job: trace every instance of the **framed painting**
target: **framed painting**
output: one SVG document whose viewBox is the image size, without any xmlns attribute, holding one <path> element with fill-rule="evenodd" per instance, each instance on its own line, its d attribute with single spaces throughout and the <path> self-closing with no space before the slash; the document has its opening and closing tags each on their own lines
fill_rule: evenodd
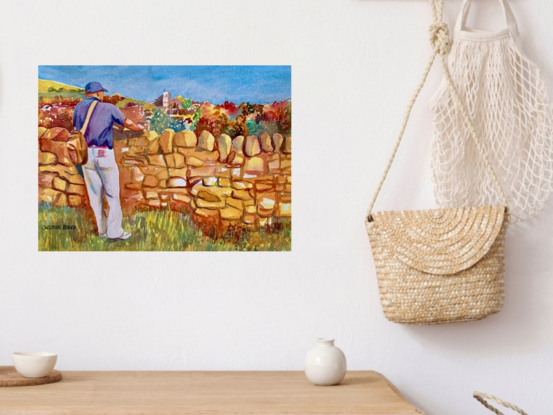
<svg viewBox="0 0 553 415">
<path fill-rule="evenodd" d="M 291 66 L 40 66 L 38 85 L 39 142 L 38 179 L 39 251 L 291 251 L 292 217 Z M 83 155 L 82 159 L 75 158 L 76 151 Z"/>
</svg>

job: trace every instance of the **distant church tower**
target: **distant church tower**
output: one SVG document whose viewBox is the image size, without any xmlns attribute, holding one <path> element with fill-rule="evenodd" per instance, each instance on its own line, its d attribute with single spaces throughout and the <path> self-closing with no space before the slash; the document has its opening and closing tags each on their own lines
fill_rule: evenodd
<svg viewBox="0 0 553 415">
<path fill-rule="evenodd" d="M 168 91 L 164 91 L 163 94 L 163 106 L 164 108 L 168 108 L 169 107 L 170 99 L 170 92 Z"/>
</svg>

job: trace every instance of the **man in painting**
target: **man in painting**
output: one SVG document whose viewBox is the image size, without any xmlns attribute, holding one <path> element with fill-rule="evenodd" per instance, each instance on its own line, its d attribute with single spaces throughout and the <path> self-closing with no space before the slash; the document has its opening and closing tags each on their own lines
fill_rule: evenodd
<svg viewBox="0 0 553 415">
<path fill-rule="evenodd" d="M 89 82 L 85 88 L 86 98 L 75 107 L 73 122 L 76 130 L 81 129 L 85 122 L 89 107 L 94 101 L 98 101 L 93 110 L 85 135 L 88 148 L 88 161 L 83 167 L 84 178 L 86 183 L 90 204 L 94 212 L 98 229 L 99 237 L 114 240 L 127 240 L 132 234 L 124 231 L 122 227 L 122 213 L 120 201 L 119 172 L 113 148 L 113 138 L 112 129 L 115 122 L 134 131 L 144 130 L 144 126 L 139 126 L 129 119 L 114 105 L 103 101 L 105 90 L 99 82 Z M 109 214 L 107 219 L 104 210 L 104 193 L 109 206 Z"/>
</svg>

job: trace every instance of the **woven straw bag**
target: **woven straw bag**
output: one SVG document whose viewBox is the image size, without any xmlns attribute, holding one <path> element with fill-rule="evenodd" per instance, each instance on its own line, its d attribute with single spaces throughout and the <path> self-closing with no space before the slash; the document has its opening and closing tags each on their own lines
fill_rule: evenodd
<svg viewBox="0 0 553 415">
<path fill-rule="evenodd" d="M 486 394 L 479 392 L 474 392 L 473 397 L 479 401 L 480 403 L 493 412 L 498 415 L 502 415 L 504 414 L 489 404 L 486 400 L 490 400 L 500 404 L 507 408 L 511 409 L 517 412 L 522 415 L 529 415 L 525 411 L 514 405 L 504 401 L 494 396 Z"/>
<path fill-rule="evenodd" d="M 499 312 L 503 306 L 504 296 L 504 257 L 505 237 L 508 224 L 508 212 L 505 196 L 494 172 L 483 151 L 470 120 L 453 84 L 444 58 L 450 49 L 448 26 L 441 21 L 443 9 L 443 0 L 429 0 L 435 20 L 430 29 L 433 51 L 422 78 L 408 106 L 398 138 L 383 175 L 369 206 L 365 222 L 373 254 L 383 310 L 386 317 L 391 321 L 404 324 L 437 324 L 477 320 Z M 433 61 L 439 53 L 445 78 L 467 127 L 502 200 L 502 204 L 494 206 L 465 207 L 419 211 L 389 211 L 372 213 L 373 207 L 395 156 L 408 121 L 411 110 L 425 82 Z"/>
</svg>

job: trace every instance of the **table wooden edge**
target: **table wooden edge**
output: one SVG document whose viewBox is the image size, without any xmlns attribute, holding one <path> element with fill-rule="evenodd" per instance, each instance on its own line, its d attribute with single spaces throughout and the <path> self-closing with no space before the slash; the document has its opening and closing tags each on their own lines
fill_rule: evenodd
<svg viewBox="0 0 553 415">
<path fill-rule="evenodd" d="M 157 374 L 155 375 L 170 374 L 177 377 L 180 373 L 192 376 L 217 375 L 229 376 L 242 374 L 246 376 L 254 374 L 265 375 L 265 376 L 273 374 L 280 376 L 288 374 L 303 375 L 303 371 L 142 371 L 130 370 L 128 371 L 61 371 L 63 375 L 63 379 L 59 382 L 50 384 L 24 387 L 8 388 L 0 388 L 0 402 L 2 401 L 2 389 L 6 390 L 11 389 L 33 389 L 39 391 L 35 388 L 40 388 L 44 393 L 48 387 L 50 393 L 59 394 L 60 389 L 65 384 L 79 381 L 79 377 L 90 375 L 88 381 L 101 381 L 102 377 L 112 374 L 116 377 L 123 376 L 137 377 L 140 378 L 149 374 Z M 389 390 L 410 407 L 409 411 L 392 411 L 382 412 L 382 415 L 426 415 L 423 411 L 418 408 L 406 398 L 392 382 L 379 372 L 375 371 L 359 370 L 361 371 L 348 371 L 348 374 L 358 376 L 365 374 L 379 378 L 391 389 Z M 265 415 L 274 415 L 293 414 L 295 412 L 269 411 L 262 414 Z M 23 409 L 13 413 L 24 415 L 27 414 L 37 414 L 42 412 Z M 9 414 L 13 412 L 6 412 L 2 410 L 2 405 L 0 404 L 0 415 Z M 348 415 L 347 411 L 336 412 L 336 415 Z M 380 415 L 380 410 L 379 413 L 367 412 L 367 414 L 374 415 Z M 347 385 L 348 375 L 346 375 L 344 387 Z M 233 415 L 238 415 L 240 412 L 232 412 Z M 243 412 L 248 415 L 252 415 L 252 412 Z M 202 412 L 203 415 L 210 414 L 210 412 Z M 322 388 L 336 388 L 331 386 Z M 357 412 L 356 415 L 362 415 L 362 413 Z M 214 412 L 214 415 L 220 414 L 218 412 Z M 310 384 L 305 379 L 306 384 Z M 68 412 L 59 412 L 65 414 Z M 52 412 L 44 412 L 49 414 Z M 84 412 L 77 412 L 81 414 Z"/>
</svg>

